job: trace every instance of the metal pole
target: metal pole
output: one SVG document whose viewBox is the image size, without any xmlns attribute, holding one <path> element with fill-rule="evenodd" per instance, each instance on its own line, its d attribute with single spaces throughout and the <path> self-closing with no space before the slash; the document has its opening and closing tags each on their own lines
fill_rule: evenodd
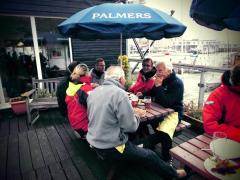
<svg viewBox="0 0 240 180">
<path fill-rule="evenodd" d="M 205 86 L 205 82 L 204 75 L 205 71 L 202 71 L 201 74 L 200 79 L 200 83 L 198 84 L 199 88 L 199 93 L 198 104 L 198 108 L 201 108 L 203 105 L 204 98 Z"/>
<path fill-rule="evenodd" d="M 122 56 L 122 33 L 120 33 L 120 56 Z"/>
</svg>

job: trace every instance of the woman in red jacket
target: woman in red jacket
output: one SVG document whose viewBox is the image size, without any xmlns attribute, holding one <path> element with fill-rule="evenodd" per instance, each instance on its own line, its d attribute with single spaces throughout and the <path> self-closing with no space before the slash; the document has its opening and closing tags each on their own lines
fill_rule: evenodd
<svg viewBox="0 0 240 180">
<path fill-rule="evenodd" d="M 138 75 L 137 80 L 134 85 L 131 86 L 128 91 L 131 92 L 132 92 L 138 96 L 147 95 L 150 90 L 151 90 L 154 85 L 154 83 L 153 76 L 154 76 L 156 72 L 156 68 L 154 67 L 153 66 L 153 62 L 151 58 L 147 58 L 143 60 L 142 65 L 143 68 L 139 71 Z"/>
<path fill-rule="evenodd" d="M 204 106 L 203 111 L 203 121 L 204 129 L 207 133 L 211 135 L 217 131 L 225 132 L 227 134 L 227 138 L 240 142 L 240 64 L 237 64 L 231 71 L 227 71 L 223 74 L 222 79 L 222 85 L 213 91 L 207 100 Z"/>
<path fill-rule="evenodd" d="M 66 92 L 67 97 L 66 95 L 65 101 L 67 105 L 68 111 L 68 117 L 71 127 L 79 134 L 81 138 L 85 138 L 85 136 L 88 130 L 88 124 L 87 107 L 86 100 L 89 92 L 93 90 L 92 86 L 90 84 L 92 80 L 91 81 L 91 76 L 88 75 L 88 69 L 87 65 L 83 64 L 78 64 L 74 69 L 71 75 L 71 80 L 69 81 L 69 85 Z"/>
</svg>

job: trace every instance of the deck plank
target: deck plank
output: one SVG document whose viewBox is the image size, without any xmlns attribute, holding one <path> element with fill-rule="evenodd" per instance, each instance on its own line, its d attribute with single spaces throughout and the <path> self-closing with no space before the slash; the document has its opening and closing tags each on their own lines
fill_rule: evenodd
<svg viewBox="0 0 240 180">
<path fill-rule="evenodd" d="M 18 125 L 19 119 L 18 121 L 18 116 L 16 115 L 17 116 L 13 116 L 15 117 L 11 119 L 10 122 L 10 132 L 8 133 L 13 134 L 18 134 L 19 130 Z"/>
<path fill-rule="evenodd" d="M 37 180 L 36 174 L 35 171 L 29 171 L 31 172 L 27 172 L 22 175 L 23 178 L 21 179 L 26 180 Z"/>
<path fill-rule="evenodd" d="M 15 176 L 20 174 L 19 157 L 19 152 L 18 139 L 18 135 L 14 134 L 13 134 L 9 136 L 8 144 L 8 148 L 7 163 L 7 178 L 9 179 Z"/>
<path fill-rule="evenodd" d="M 80 157 L 75 157 L 77 158 L 73 158 L 73 161 L 76 167 L 80 173 L 83 178 L 83 179 L 88 180 L 96 180 L 96 178 L 92 173 L 90 169 L 88 167 L 84 160 Z"/>
<path fill-rule="evenodd" d="M 19 150 L 20 160 L 20 164 L 21 172 L 24 173 L 30 171 L 34 170 L 33 169 L 33 165 L 32 164 L 30 151 L 29 146 L 27 134 L 25 131 L 24 133 L 20 133 L 18 136 L 19 140 Z"/>
<path fill-rule="evenodd" d="M 54 180 L 67 180 L 67 179 L 61 166 L 60 163 L 55 163 L 50 165 L 49 164 L 50 173 L 53 179 Z"/>
<path fill-rule="evenodd" d="M 48 168 L 47 167 L 43 167 L 41 168 L 40 168 L 36 170 L 37 178 L 39 180 L 51 180 L 51 176 Z"/>
<path fill-rule="evenodd" d="M 82 178 L 76 168 L 73 164 L 72 160 L 70 159 L 68 159 L 61 162 L 61 163 L 66 175 L 68 179 L 75 180 L 82 180 Z"/>
<path fill-rule="evenodd" d="M 70 157 L 68 152 L 65 147 L 61 139 L 61 138 L 56 130 L 54 126 L 51 126 L 46 128 L 46 133 L 49 138 L 50 144 L 51 142 L 52 148 L 54 148 L 55 149 L 61 161 L 69 158 Z"/>
<path fill-rule="evenodd" d="M 0 133 L 0 137 L 4 137 L 9 135 L 10 128 L 9 117 L 6 117 L 2 122 L 1 120 Z"/>
<path fill-rule="evenodd" d="M 22 116 L 18 118 L 19 122 L 19 132 L 26 132 L 28 129 L 27 119 L 26 116 Z"/>
<path fill-rule="evenodd" d="M 69 136 L 66 132 L 63 126 L 61 125 L 56 125 L 55 127 L 57 130 L 67 150 L 71 157 L 79 156 L 81 155 L 77 149 L 78 148 L 74 148 L 74 146 L 72 142 L 71 143 L 71 138 Z"/>
<path fill-rule="evenodd" d="M 37 169 L 45 166 L 41 150 L 36 133 L 34 130 L 30 130 L 29 132 L 28 130 L 28 137 L 29 141 L 30 149 L 32 160 L 33 165 L 34 169 Z"/>
<path fill-rule="evenodd" d="M 41 149 L 43 156 L 44 161 L 46 165 L 52 164 L 53 163 L 58 161 L 56 160 L 61 161 L 59 160 L 58 160 L 56 156 L 53 152 L 49 142 L 48 141 L 47 135 L 45 133 L 44 129 L 42 128 L 38 129 L 36 131 L 38 138 Z"/>
<path fill-rule="evenodd" d="M 177 137 L 175 137 L 174 136 L 173 141 L 178 144 L 184 143 L 185 142 L 181 139 Z"/>
<path fill-rule="evenodd" d="M 7 162 L 8 145 L 8 137 L 3 137 L 1 138 L 0 139 L 0 163 L 1 161 L 0 166 L 0 179 L 4 179 L 6 178 Z"/>
</svg>

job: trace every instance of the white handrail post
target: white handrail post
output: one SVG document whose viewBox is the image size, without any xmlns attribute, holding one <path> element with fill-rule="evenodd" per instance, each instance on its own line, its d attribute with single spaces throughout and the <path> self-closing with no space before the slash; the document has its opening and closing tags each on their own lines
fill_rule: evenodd
<svg viewBox="0 0 240 180">
<path fill-rule="evenodd" d="M 201 108 L 203 105 L 204 98 L 205 86 L 204 72 L 205 73 L 204 71 L 201 71 L 200 82 L 198 85 L 199 87 L 199 91 L 198 104 L 198 108 Z"/>
</svg>

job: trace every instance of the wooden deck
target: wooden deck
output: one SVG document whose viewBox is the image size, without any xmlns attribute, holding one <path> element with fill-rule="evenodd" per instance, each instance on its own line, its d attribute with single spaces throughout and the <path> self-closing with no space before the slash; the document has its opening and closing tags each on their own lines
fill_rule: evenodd
<svg viewBox="0 0 240 180">
<path fill-rule="evenodd" d="M 27 124 L 27 115 L 15 115 L 9 110 L 0 111 L 0 180 L 9 179 L 31 179 L 29 180 L 39 179 L 47 180 L 54 179 L 61 180 L 70 179 L 68 180 L 77 179 L 89 180 L 100 179 L 106 179 L 106 178 L 110 165 L 98 159 L 95 153 L 89 147 L 87 143 L 76 138 L 68 123 L 60 114 L 57 109 L 53 109 L 41 112 L 40 118 L 36 124 L 32 126 Z M 145 179 L 150 180 L 161 178 L 153 172 L 147 170 L 139 165 L 133 164 L 126 168 L 126 167 L 119 168 L 113 179 Z M 197 134 L 187 128 L 181 134 L 174 138 L 173 146 L 175 146 L 197 136 Z M 175 159 L 174 166 L 178 167 L 179 164 Z"/>
</svg>

